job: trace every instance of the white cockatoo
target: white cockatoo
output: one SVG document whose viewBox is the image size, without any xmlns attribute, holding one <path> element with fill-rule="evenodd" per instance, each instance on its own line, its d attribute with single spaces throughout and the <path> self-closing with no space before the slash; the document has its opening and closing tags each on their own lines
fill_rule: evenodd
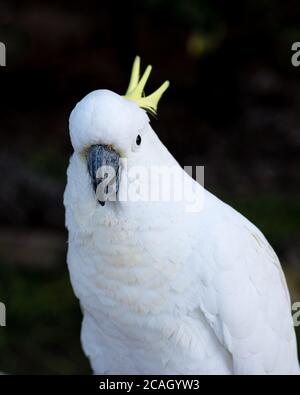
<svg viewBox="0 0 300 395">
<path fill-rule="evenodd" d="M 168 86 L 168 81 L 150 96 L 145 96 L 143 91 L 151 70 L 150 65 L 140 80 L 140 59 L 136 57 L 128 90 L 124 97 L 107 90 L 97 90 L 90 93 L 77 104 L 70 116 L 70 135 L 74 152 L 70 160 L 64 202 L 66 209 L 66 225 L 69 232 L 68 265 L 75 294 L 79 298 L 83 314 L 82 332 L 81 336 L 83 348 L 96 374 L 299 374 L 296 339 L 292 320 L 290 296 L 279 260 L 261 232 L 243 216 L 211 194 L 185 173 L 151 128 L 146 111 L 155 112 L 159 99 Z M 171 182 L 162 181 L 157 175 L 161 169 L 172 169 L 172 178 L 184 179 L 185 190 L 180 199 L 162 199 L 159 194 L 162 187 L 174 188 Z M 191 209 L 191 196 L 200 197 L 199 210 Z M 106 185 L 109 173 L 98 172 L 102 167 L 114 169 L 115 174 Z M 152 192 L 157 198 L 145 199 L 145 190 Z M 142 169 L 139 176 L 134 176 L 136 169 Z M 130 187 L 135 193 L 128 196 Z"/>
</svg>

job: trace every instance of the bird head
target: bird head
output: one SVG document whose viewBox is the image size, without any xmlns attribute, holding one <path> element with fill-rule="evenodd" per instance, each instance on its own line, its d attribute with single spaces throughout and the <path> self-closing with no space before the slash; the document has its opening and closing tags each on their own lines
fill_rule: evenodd
<svg viewBox="0 0 300 395">
<path fill-rule="evenodd" d="M 102 193 L 98 200 L 103 206 L 112 194 L 117 194 L 120 182 L 120 157 L 136 163 L 148 160 L 145 154 L 146 149 L 149 155 L 152 145 L 149 140 L 153 140 L 155 134 L 149 125 L 149 119 L 147 113 L 156 114 L 158 102 L 169 85 L 168 80 L 158 89 L 149 96 L 144 96 L 144 88 L 151 72 L 151 65 L 147 68 L 140 79 L 140 58 L 136 57 L 133 66 L 130 82 L 126 94 L 122 96 L 108 90 L 97 90 L 90 93 L 79 102 L 72 111 L 69 122 L 71 141 L 75 153 L 85 160 L 91 180 L 91 184 L 96 192 Z M 97 187 L 105 185 L 105 189 Z"/>
</svg>

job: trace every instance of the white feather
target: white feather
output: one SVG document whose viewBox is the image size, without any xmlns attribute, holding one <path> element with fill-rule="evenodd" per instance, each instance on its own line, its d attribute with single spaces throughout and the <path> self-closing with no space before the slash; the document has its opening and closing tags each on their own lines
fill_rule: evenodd
<svg viewBox="0 0 300 395">
<path fill-rule="evenodd" d="M 186 199 L 176 202 L 111 202 L 102 207 L 97 203 L 88 174 L 84 152 L 91 144 L 112 144 L 127 160 L 129 166 L 174 166 L 179 176 L 183 171 L 152 130 L 146 113 L 135 104 L 109 91 L 95 91 L 82 100 L 74 109 L 70 118 L 70 131 L 74 151 L 68 170 L 68 181 L 65 193 L 66 223 L 69 233 L 68 263 L 73 287 L 83 309 L 82 342 L 83 348 L 90 360 L 95 373 L 112 374 L 299 374 L 299 368 L 289 295 L 284 276 L 277 257 L 259 230 L 238 213 L 195 183 L 192 187 L 205 197 L 203 208 L 199 213 L 186 213 Z M 131 150 L 137 134 L 142 134 L 142 144 L 139 150 Z M 154 190 L 160 187 L 154 183 L 149 186 Z M 124 184 L 124 174 L 121 179 L 121 189 Z"/>
</svg>

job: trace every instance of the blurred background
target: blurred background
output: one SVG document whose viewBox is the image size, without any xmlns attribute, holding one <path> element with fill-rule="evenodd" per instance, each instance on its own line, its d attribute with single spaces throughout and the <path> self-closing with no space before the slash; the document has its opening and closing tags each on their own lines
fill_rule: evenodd
<svg viewBox="0 0 300 395">
<path fill-rule="evenodd" d="M 81 349 L 79 338 L 81 312 L 70 286 L 65 260 L 67 235 L 64 226 L 64 212 L 62 199 L 71 147 L 68 134 L 68 117 L 75 103 L 92 90 L 106 88 L 121 94 L 125 93 L 134 56 L 140 54 L 144 67 L 150 62 L 154 67 L 148 88 L 151 92 L 166 79 L 170 79 L 171 87 L 161 101 L 157 119 L 152 119 L 152 123 L 160 138 L 182 165 L 205 165 L 206 187 L 240 211 L 261 228 L 279 255 L 285 270 L 294 303 L 300 299 L 300 70 L 291 65 L 291 44 L 300 40 L 300 9 L 298 0 L 246 0 L 237 2 L 229 0 L 136 0 L 102 2 L 98 1 L 29 1 L 2 0 L 0 4 L 0 40 L 7 46 L 7 66 L 0 69 L 1 106 L 0 185 L 0 300 L 7 306 L 7 328 L 0 328 L 0 370 L 11 373 L 82 374 L 91 372 Z"/>
</svg>

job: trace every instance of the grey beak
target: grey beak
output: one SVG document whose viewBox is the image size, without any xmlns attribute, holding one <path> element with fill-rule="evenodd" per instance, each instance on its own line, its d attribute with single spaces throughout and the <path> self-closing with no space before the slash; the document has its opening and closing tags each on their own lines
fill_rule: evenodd
<svg viewBox="0 0 300 395">
<path fill-rule="evenodd" d="M 94 145 L 89 149 L 87 157 L 87 164 L 93 187 L 99 202 L 103 207 L 107 200 L 115 200 L 119 189 L 119 163 L 120 157 L 118 153 L 109 146 L 103 145 Z"/>
</svg>

